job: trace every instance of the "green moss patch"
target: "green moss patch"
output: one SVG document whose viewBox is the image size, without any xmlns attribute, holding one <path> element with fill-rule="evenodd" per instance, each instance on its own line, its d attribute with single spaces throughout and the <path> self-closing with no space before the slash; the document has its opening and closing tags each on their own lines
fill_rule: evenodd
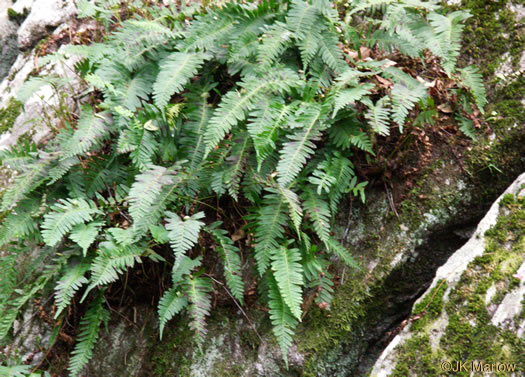
<svg viewBox="0 0 525 377">
<path fill-rule="evenodd" d="M 6 107 L 0 109 L 0 134 L 5 132 L 11 129 L 16 119 L 20 114 L 23 108 L 22 103 L 13 98 L 10 98 Z"/>
</svg>

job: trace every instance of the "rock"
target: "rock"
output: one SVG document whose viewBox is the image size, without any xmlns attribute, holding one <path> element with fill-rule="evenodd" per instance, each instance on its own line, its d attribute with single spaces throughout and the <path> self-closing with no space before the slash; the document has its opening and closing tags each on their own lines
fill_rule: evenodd
<svg viewBox="0 0 525 377">
<path fill-rule="evenodd" d="M 76 75 L 67 67 L 72 67 L 77 62 L 77 57 L 66 57 L 64 63 L 50 63 L 40 69 L 40 75 L 55 75 L 69 80 L 68 89 L 70 94 L 62 99 L 62 103 L 53 89 L 48 84 L 42 87 L 30 97 L 24 105 L 24 110 L 16 118 L 10 126 L 10 130 L 0 137 L 0 150 L 16 143 L 20 136 L 30 132 L 33 142 L 39 142 L 45 139 L 51 132 L 50 125 L 58 121 L 55 115 L 55 110 L 60 106 L 65 106 L 72 109 L 74 105 L 74 95 L 80 90 L 81 84 Z M 5 93 L 0 99 L 0 109 L 8 107 L 12 98 L 16 99 L 18 94 L 35 69 L 37 60 L 34 53 L 27 55 L 19 55 L 9 72 L 9 76 L 0 83 L 0 93 Z M 64 53 L 65 46 L 61 46 L 57 53 Z"/>
<path fill-rule="evenodd" d="M 411 376 L 438 376 L 449 367 L 448 362 L 455 366 L 456 362 L 475 363 L 476 367 L 482 362 L 520 364 L 525 344 L 522 334 L 525 321 L 525 277 L 525 196 L 520 196 L 525 180 L 525 172 L 499 197 L 479 224 L 474 234 L 467 243 L 453 254 L 443 266 L 439 268 L 431 285 L 413 307 L 411 323 L 396 336 L 380 356 L 371 373 L 371 377 L 397 376 L 406 373 Z M 517 365 L 515 370 L 523 370 L 523 365 Z M 458 344 L 457 336 L 462 338 Z M 426 362 L 426 368 L 420 367 Z"/>
<path fill-rule="evenodd" d="M 51 33 L 53 29 L 69 20 L 76 14 L 76 8 L 73 1 L 63 0 L 19 0 L 13 5 L 12 9 L 20 14 L 28 13 L 26 18 L 25 18 L 17 32 L 17 37 L 18 47 L 22 50 L 26 50 L 32 47 L 44 36 Z"/>
<path fill-rule="evenodd" d="M 17 33 L 16 35 L 17 28 L 15 23 L 9 20 L 8 13 L 10 2 L 8 1 L 0 1 L 0 56 L 2 57 L 0 60 L 0 81 L 6 76 L 18 53 L 17 38 Z"/>
</svg>

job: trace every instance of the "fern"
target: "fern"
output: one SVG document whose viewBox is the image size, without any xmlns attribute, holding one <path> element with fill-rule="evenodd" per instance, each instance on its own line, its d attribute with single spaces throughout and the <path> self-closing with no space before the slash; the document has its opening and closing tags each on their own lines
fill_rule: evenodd
<svg viewBox="0 0 525 377">
<path fill-rule="evenodd" d="M 182 256 L 182 257 L 176 260 L 172 272 L 172 281 L 174 285 L 181 283 L 186 275 L 189 275 L 192 270 L 201 265 L 202 261 L 202 256 L 195 259 L 192 259 L 186 256 Z"/>
<path fill-rule="evenodd" d="M 315 231 L 320 240 L 324 242 L 328 242 L 330 235 L 330 217 L 331 219 L 330 210 L 328 204 L 323 200 L 315 193 L 309 190 L 305 191 L 304 208 L 310 219 L 313 225 Z"/>
<path fill-rule="evenodd" d="M 470 90 L 475 100 L 477 106 L 481 113 L 484 113 L 484 107 L 487 103 L 486 94 L 481 74 L 479 74 L 477 68 L 472 66 L 468 66 L 460 70 L 460 76 L 461 82 L 464 86 Z"/>
<path fill-rule="evenodd" d="M 51 211 L 44 216 L 44 221 L 42 225 L 42 235 L 45 243 L 49 246 L 56 246 L 60 241 L 64 235 L 71 231 L 74 226 L 89 221 L 93 221 L 93 215 L 99 213 L 93 204 L 83 199 L 61 199 L 59 202 L 51 207 Z"/>
<path fill-rule="evenodd" d="M 22 173 L 18 175 L 11 186 L 7 188 L 2 197 L 2 205 L 0 210 L 4 211 L 11 208 L 20 200 L 43 184 L 48 178 L 47 172 L 48 173 L 52 159 L 50 155 L 44 155 L 43 158 L 34 161 L 28 164 Z"/>
<path fill-rule="evenodd" d="M 228 166 L 224 174 L 224 182 L 230 195 L 236 200 L 238 200 L 239 191 L 240 187 L 240 183 L 244 169 L 243 168 L 248 157 L 251 145 L 250 139 L 247 133 L 240 133 L 234 143 L 231 154 L 226 160 Z"/>
<path fill-rule="evenodd" d="M 163 331 L 165 326 L 168 321 L 172 319 L 174 315 L 179 313 L 183 309 L 188 306 L 188 302 L 187 298 L 178 291 L 173 288 L 169 289 L 171 290 L 166 291 L 160 300 L 158 306 L 158 313 L 160 321 L 160 339 L 162 339 Z"/>
<path fill-rule="evenodd" d="M 297 233 L 300 234 L 300 229 L 302 220 L 303 212 L 298 195 L 290 189 L 278 186 L 278 191 L 281 195 L 283 200 L 288 204 L 289 210 L 290 219 L 291 219 Z M 272 189 L 268 191 L 273 191 Z"/>
<path fill-rule="evenodd" d="M 209 56 L 201 53 L 187 53 L 175 52 L 166 57 L 160 64 L 160 71 L 153 87 L 153 92 L 155 103 L 158 107 L 163 107 L 169 102 L 171 95 L 181 92 L 191 77 L 195 75 L 204 62 Z"/>
<path fill-rule="evenodd" d="M 359 100 L 364 96 L 370 92 L 374 87 L 372 84 L 365 84 L 358 87 L 342 90 L 336 94 L 335 101 L 335 106 L 333 111 L 332 118 L 336 116 L 337 112 L 347 105 L 355 102 Z"/>
<path fill-rule="evenodd" d="M 84 367 L 91 358 L 94 347 L 98 338 L 99 328 L 102 322 L 107 320 L 109 314 L 103 306 L 103 295 L 99 294 L 97 298 L 92 302 L 88 310 L 80 322 L 80 328 L 78 336 L 77 334 L 76 344 L 69 362 L 68 370 L 71 376 L 75 377 L 79 375 Z"/>
<path fill-rule="evenodd" d="M 259 275 L 262 276 L 269 266 L 270 258 L 270 251 L 279 247 L 279 239 L 283 236 L 286 223 L 286 203 L 281 196 L 274 193 L 267 193 L 263 199 L 262 206 L 259 210 L 255 231 L 255 245 L 254 249 Z"/>
<path fill-rule="evenodd" d="M 325 240 L 325 245 L 330 252 L 338 256 L 339 259 L 349 266 L 353 268 L 358 268 L 358 265 L 351 255 L 349 251 L 342 246 L 338 241 L 330 237 Z"/>
<path fill-rule="evenodd" d="M 79 290 L 81 286 L 88 283 L 88 279 L 83 275 L 88 271 L 90 266 L 87 264 L 78 264 L 73 267 L 68 268 L 60 280 L 59 280 L 55 289 L 55 301 L 57 308 L 54 318 L 58 318 L 62 312 L 70 303 L 75 293 Z"/>
<path fill-rule="evenodd" d="M 191 319 L 189 326 L 195 331 L 195 335 L 196 341 L 200 348 L 204 340 L 207 333 L 205 318 L 209 315 L 211 307 L 210 293 L 212 287 L 208 279 L 195 277 L 186 279 L 185 284 L 185 290 L 190 304 L 188 309 Z"/>
<path fill-rule="evenodd" d="M 100 231 L 100 228 L 104 223 L 100 221 L 97 221 L 86 224 L 79 224 L 74 226 L 69 237 L 82 248 L 84 256 L 86 255 L 88 249 L 95 240 Z"/>
<path fill-rule="evenodd" d="M 287 29 L 285 24 L 277 22 L 270 27 L 267 27 L 263 35 L 264 38 L 262 43 L 258 46 L 257 53 L 257 60 L 263 65 L 269 66 L 279 57 L 288 46 L 291 39 L 292 33 Z"/>
<path fill-rule="evenodd" d="M 441 52 L 441 56 L 444 60 L 442 64 L 445 69 L 448 73 L 452 73 L 454 70 L 457 57 L 459 55 L 461 38 L 461 33 L 464 27 L 462 22 L 471 17 L 471 14 L 465 11 L 455 11 L 445 16 L 433 12 L 428 15 L 429 22 L 439 40 L 439 52 Z"/>
<path fill-rule="evenodd" d="M 357 269 L 352 253 L 333 238 L 333 223 L 345 197 L 352 195 L 365 201 L 366 182 L 357 178 L 353 163 L 390 166 L 382 145 L 404 139 L 406 123 L 425 126 L 436 112 L 433 99 L 437 92 L 415 78 L 417 74 L 430 79 L 442 69 L 458 84 L 465 112 L 473 99 L 481 111 L 487 100 L 480 76 L 472 66 L 455 72 L 463 25 L 469 14 L 462 12 L 444 13 L 434 0 L 357 0 L 342 7 L 329 0 L 304 0 L 227 3 L 203 8 L 199 3 L 159 6 L 150 2 L 139 10 L 133 4 L 99 1 L 78 3 L 82 15 L 94 15 L 106 30 L 100 42 L 85 46 L 68 46 L 67 53 L 81 57 L 75 68 L 88 87 L 83 94 L 94 107 L 83 106 L 67 115 L 65 99 L 58 95 L 58 117 L 65 121 L 53 128 L 57 136 L 38 146 L 31 142 L 0 152 L 4 167 L 16 170 L 14 181 L 3 193 L 0 238 L 4 250 L 0 266 L 5 273 L 0 279 L 0 335 L 1 341 L 29 302 L 51 284 L 55 287 L 56 317 L 71 324 L 72 306 L 96 297 L 80 324 L 78 342 L 71 358 L 70 374 L 79 375 L 91 356 L 101 322 L 108 318 L 103 304 L 122 294 L 121 300 L 146 279 L 171 273 L 172 287 L 164 291 L 158 305 L 161 338 L 170 319 L 185 310 L 199 348 L 204 342 L 214 292 L 224 288 L 236 305 L 246 305 L 244 277 L 259 288 L 258 304 L 267 305 L 274 333 L 286 363 L 295 330 L 313 300 L 324 310 L 329 310 L 340 265 L 329 263 L 335 259 Z M 65 92 L 68 79 L 54 76 L 31 79 L 19 95 L 26 100 L 43 85 L 50 85 L 57 94 Z M 473 122 L 457 113 L 460 130 L 474 137 Z M 145 265 L 139 281 L 137 265 L 146 258 L 161 264 L 157 270 Z M 33 260 L 26 274 L 19 273 L 17 263 L 24 258 Z M 122 275 L 133 269 L 119 290 L 113 289 Z M 46 62 L 60 63 L 61 54 L 45 57 Z M 433 62 L 426 70 L 413 59 Z M 400 130 L 385 141 L 393 124 Z M 254 266 L 257 272 L 254 282 L 248 270 Z M 165 253 L 169 243 L 174 256 Z M 411 113 L 419 114 L 415 120 L 408 120 Z"/>
<path fill-rule="evenodd" d="M 263 95 L 270 91 L 286 92 L 290 87 L 295 85 L 298 79 L 297 75 L 293 72 L 287 69 L 272 73 L 268 78 L 262 80 L 257 77 L 249 77 L 245 79 L 238 85 L 245 90 L 244 95 L 236 91 L 231 91 L 224 95 L 220 104 L 210 121 L 205 134 L 206 153 L 209 153 L 230 130 L 234 126 L 245 119 L 247 113 Z"/>
<path fill-rule="evenodd" d="M 148 170 L 137 176 L 134 184 L 132 185 L 129 193 L 130 203 L 129 213 L 134 221 L 138 232 L 143 231 L 147 229 L 147 223 L 141 221 L 151 213 L 151 208 L 161 195 L 163 187 L 173 183 L 173 170 L 158 166 L 151 165 Z"/>
<path fill-rule="evenodd" d="M 108 135 L 107 120 L 103 114 L 96 114 L 88 107 L 84 107 L 81 118 L 79 119 L 77 129 L 71 138 L 61 146 L 65 158 L 70 158 L 74 156 L 83 154 L 89 150 L 94 145 L 102 140 Z"/>
<path fill-rule="evenodd" d="M 27 365 L 5 366 L 1 366 L 0 364 L 0 375 L 7 377 L 25 377 L 30 374 L 31 374 L 32 367 Z"/>
<path fill-rule="evenodd" d="M 288 365 L 288 357 L 287 359 L 288 350 L 292 345 L 295 328 L 297 327 L 298 321 L 293 314 L 281 295 L 278 285 L 273 279 L 269 279 L 268 284 L 269 289 L 268 296 L 269 294 L 270 319 L 272 323 L 272 329 L 273 333 L 276 338 L 279 345 L 286 365 Z"/>
<path fill-rule="evenodd" d="M 82 300 L 84 300 L 88 293 L 97 286 L 103 286 L 117 280 L 119 274 L 132 267 L 137 263 L 141 262 L 141 257 L 144 253 L 144 249 L 142 245 L 127 245 L 129 246 L 116 245 L 112 240 L 101 243 L 99 248 L 98 255 L 93 261 L 90 268 L 91 272 L 90 283 L 83 296 Z"/>
<path fill-rule="evenodd" d="M 292 182 L 297 176 L 309 157 L 314 153 L 315 145 L 313 141 L 318 140 L 320 135 L 320 131 L 323 127 L 321 120 L 322 113 L 320 106 L 309 106 L 297 117 L 296 121 L 304 125 L 302 130 L 290 136 L 290 141 L 286 143 L 280 153 L 280 160 L 277 166 L 278 181 L 281 186 L 286 186 Z"/>
<path fill-rule="evenodd" d="M 298 249 L 285 246 L 273 250 L 271 256 L 273 273 L 278 286 L 281 297 L 290 310 L 293 315 L 299 320 L 301 319 L 302 311 L 301 307 L 302 301 L 303 270 L 300 263 L 301 257 Z"/>
<path fill-rule="evenodd" d="M 227 232 L 222 229 L 211 229 L 211 232 L 217 243 L 217 250 L 222 258 L 224 267 L 224 274 L 226 279 L 226 283 L 233 296 L 242 304 L 244 299 L 244 283 L 242 279 L 241 267 L 240 250 L 236 247 L 234 245 L 231 239 L 227 236 Z"/>
<path fill-rule="evenodd" d="M 19 239 L 30 238 L 29 236 L 38 232 L 38 225 L 35 218 L 37 213 L 40 208 L 40 202 L 35 198 L 29 198 L 20 202 L 18 206 L 4 220 L 0 229 L 0 244 L 4 244 L 15 238 Z"/>
<path fill-rule="evenodd" d="M 295 38 L 302 40 L 305 38 L 311 28 L 316 24 L 318 16 L 318 12 L 317 8 L 311 5 L 307 2 L 300 0 L 293 0 L 290 10 L 287 17 L 287 24 L 292 31 Z"/>
<path fill-rule="evenodd" d="M 204 218 L 204 213 L 200 212 L 195 214 L 190 217 L 186 215 L 184 219 L 182 219 L 175 213 L 167 212 L 168 218 L 166 226 L 171 246 L 177 259 L 178 259 L 194 246 L 197 242 L 200 230 L 204 224 L 200 219 Z"/>
</svg>

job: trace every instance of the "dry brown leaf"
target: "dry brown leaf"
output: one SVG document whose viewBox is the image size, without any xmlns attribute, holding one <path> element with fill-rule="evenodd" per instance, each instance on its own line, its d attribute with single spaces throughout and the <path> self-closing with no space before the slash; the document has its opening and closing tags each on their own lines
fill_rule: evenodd
<svg viewBox="0 0 525 377">
<path fill-rule="evenodd" d="M 362 60 L 366 59 L 370 57 L 372 51 L 368 48 L 364 46 L 361 46 L 360 48 L 361 58 Z"/>
<path fill-rule="evenodd" d="M 379 86 L 383 88 L 389 88 L 393 86 L 393 83 L 389 80 L 382 77 L 378 75 L 375 76 L 375 77 L 379 82 L 380 83 Z"/>
<path fill-rule="evenodd" d="M 454 111 L 448 103 L 445 103 L 438 106 L 437 105 L 437 109 L 444 113 L 451 113 Z"/>
<path fill-rule="evenodd" d="M 233 242 L 237 242 L 237 241 L 246 237 L 246 235 L 245 231 L 241 228 L 240 228 L 233 234 L 231 238 Z"/>
</svg>

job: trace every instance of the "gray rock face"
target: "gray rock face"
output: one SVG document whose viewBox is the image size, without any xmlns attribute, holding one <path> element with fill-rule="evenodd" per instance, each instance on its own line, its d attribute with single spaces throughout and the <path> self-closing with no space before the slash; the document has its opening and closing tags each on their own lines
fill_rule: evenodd
<svg viewBox="0 0 525 377">
<path fill-rule="evenodd" d="M 0 81 L 6 76 L 18 53 L 17 38 L 17 28 L 15 23 L 9 20 L 7 11 L 10 5 L 10 0 L 0 0 L 0 57 L 1 55 L 0 64 Z"/>
<path fill-rule="evenodd" d="M 29 49 L 37 44 L 40 39 L 49 34 L 53 34 L 53 30 L 60 25 L 66 26 L 76 13 L 76 8 L 73 1 L 65 0 L 19 0 L 15 2 L 8 0 L 0 0 L 0 49 L 2 53 L 0 61 L 0 109 L 8 108 L 11 98 L 16 99 L 18 94 L 25 83 L 38 67 L 41 75 L 51 74 L 71 80 L 71 87 L 75 91 L 79 84 L 76 80 L 71 68 L 76 61 L 72 59 L 66 60 L 64 64 L 53 63 L 39 68 L 35 50 L 24 54 L 19 54 L 20 50 Z M 31 132 L 33 141 L 38 142 L 43 140 L 50 132 L 49 124 L 53 122 L 54 109 L 59 102 L 57 96 L 50 86 L 44 86 L 27 101 L 23 111 L 14 121 L 9 131 L 0 136 L 0 149 L 4 148 L 15 143 L 21 135 Z M 8 12 L 18 15 L 15 20 L 9 20 Z M 72 99 L 67 99 L 68 105 L 72 105 Z"/>
<path fill-rule="evenodd" d="M 442 372 L 449 366 L 443 362 L 469 361 L 478 367 L 483 362 L 512 363 L 524 348 L 525 308 L 522 303 L 525 298 L 525 172 L 499 197 L 479 224 L 474 234 L 467 243 L 453 254 L 444 265 L 437 270 L 435 278 L 429 288 L 414 305 L 412 323 L 401 331 L 382 353 L 371 373 L 372 377 L 396 376 L 407 371 L 406 360 L 419 360 L 425 358 L 433 360 L 434 367 Z M 492 360 L 481 359 L 479 353 L 467 346 L 463 349 L 450 340 L 458 330 L 455 326 L 466 326 L 465 333 L 482 334 L 493 334 L 493 339 L 486 339 L 482 351 L 493 352 Z M 409 376 L 430 376 L 434 373 L 408 367 Z M 518 348 L 514 349 L 503 340 L 503 330 L 515 335 L 508 335 Z M 452 360 L 459 354 L 464 355 L 462 360 Z M 418 349 L 413 347 L 416 343 L 420 344 Z M 461 309 L 471 306 L 468 311 Z M 496 341 L 504 343 L 495 345 Z"/>
<path fill-rule="evenodd" d="M 44 36 L 51 33 L 53 29 L 69 20 L 76 12 L 76 8 L 73 1 L 69 0 L 19 0 L 11 6 L 13 10 L 20 14 L 27 14 L 27 15 L 17 31 L 17 42 L 20 49 L 25 50 L 32 47 Z"/>
</svg>

